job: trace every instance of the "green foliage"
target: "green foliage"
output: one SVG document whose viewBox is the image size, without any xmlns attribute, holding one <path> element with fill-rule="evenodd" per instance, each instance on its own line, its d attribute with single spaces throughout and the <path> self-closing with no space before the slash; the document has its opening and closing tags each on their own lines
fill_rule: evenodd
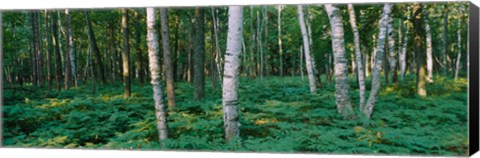
<svg viewBox="0 0 480 158">
<path fill-rule="evenodd" d="M 45 91 L 40 89 L 33 93 L 15 92 L 17 96 L 7 99 L 3 110 L 5 115 L 5 145 L 22 147 L 79 148 L 180 150 L 283 152 L 301 152 L 355 154 L 410 154 L 433 155 L 466 155 L 468 150 L 467 119 L 467 98 L 466 87 L 467 83 L 465 79 L 455 80 L 439 77 L 435 78 L 435 82 L 427 85 L 428 97 L 424 98 L 415 96 L 414 76 L 409 74 L 404 81 L 386 86 L 383 88 L 371 119 L 344 120 L 335 110 L 334 83 L 327 83 L 314 94 L 309 94 L 307 81 L 296 77 L 272 77 L 261 80 L 253 80 L 241 79 L 239 89 L 239 101 L 241 139 L 228 143 L 224 142 L 221 97 L 221 90 L 213 91 L 207 87 L 207 98 L 197 101 L 192 101 L 191 85 L 187 83 L 178 83 L 176 91 L 177 99 L 177 110 L 168 112 L 169 139 L 159 142 L 153 105 L 152 90 L 149 85 L 133 87 L 133 97 L 126 99 L 122 98 L 121 87 L 107 86 L 100 89 L 98 94 L 89 94 L 86 87 L 61 92 L 52 98 L 33 97 Z M 351 96 L 353 102 L 357 110 L 358 89 L 352 89 Z M 9 96 L 14 92 L 6 89 L 5 95 Z M 354 87 L 356 80 L 352 79 L 350 83 Z"/>
</svg>

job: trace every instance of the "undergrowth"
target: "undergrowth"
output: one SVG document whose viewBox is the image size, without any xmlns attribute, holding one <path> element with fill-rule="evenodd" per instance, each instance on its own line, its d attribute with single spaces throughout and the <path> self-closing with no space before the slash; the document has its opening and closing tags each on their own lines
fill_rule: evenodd
<svg viewBox="0 0 480 158">
<path fill-rule="evenodd" d="M 437 77 L 434 83 L 427 84 L 428 98 L 415 95 L 415 76 L 409 75 L 404 81 L 386 86 L 384 84 L 371 119 L 344 120 L 336 111 L 333 83 L 326 83 L 314 94 L 309 93 L 307 81 L 297 77 L 272 77 L 253 80 L 241 79 L 239 89 L 239 102 L 241 139 L 239 144 L 224 142 L 221 97 L 221 89 L 212 91 L 210 82 L 206 87 L 206 99 L 193 102 L 192 95 L 193 86 L 187 83 L 178 83 L 176 91 L 177 110 L 168 112 L 168 122 L 169 138 L 160 145 L 157 136 L 151 85 L 133 85 L 132 98 L 124 99 L 121 85 L 106 85 L 99 88 L 97 93 L 93 94 L 89 85 L 61 92 L 53 91 L 47 93 L 45 89 L 35 89 L 31 86 L 20 89 L 5 89 L 3 110 L 4 114 L 4 145 L 11 147 L 85 148 L 119 149 L 188 150 L 278 152 L 286 153 L 290 152 L 358 154 L 437 155 L 464 155 L 468 154 L 467 117 L 467 83 L 465 79 L 456 80 Z M 350 96 L 355 110 L 358 111 L 358 86 L 352 78 Z M 367 91 L 371 87 L 367 83 Z"/>
</svg>

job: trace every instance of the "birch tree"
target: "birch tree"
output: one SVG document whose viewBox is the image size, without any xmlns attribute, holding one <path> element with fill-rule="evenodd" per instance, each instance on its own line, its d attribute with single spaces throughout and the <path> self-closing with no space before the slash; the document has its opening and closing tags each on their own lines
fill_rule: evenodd
<svg viewBox="0 0 480 158">
<path fill-rule="evenodd" d="M 352 107 L 349 95 L 348 71 L 348 66 L 346 57 L 346 53 L 344 41 L 344 33 L 341 12 L 337 7 L 331 4 L 325 4 L 325 6 L 329 19 L 331 27 L 331 31 L 332 47 L 334 59 L 334 65 L 335 87 L 336 91 L 335 92 L 337 111 L 345 118 L 350 119 L 354 117 L 354 113 Z"/>
<path fill-rule="evenodd" d="M 65 10 L 66 18 L 66 34 L 67 48 L 70 64 L 71 72 L 72 73 L 68 75 L 71 75 L 75 88 L 76 87 L 78 86 L 77 82 L 76 73 L 76 68 L 74 52 L 73 43 L 73 39 L 71 29 L 71 20 L 70 16 L 69 11 L 68 9 Z"/>
<path fill-rule="evenodd" d="M 171 55 L 170 48 L 170 43 L 169 36 L 170 38 L 168 23 L 168 10 L 165 8 L 160 8 L 160 14 L 161 30 L 163 49 L 163 55 L 165 71 L 166 83 L 167 95 L 168 101 L 168 105 L 170 109 L 173 109 L 176 105 L 174 90 L 174 82 L 171 58 L 170 53 Z"/>
<path fill-rule="evenodd" d="M 160 75 L 160 67 L 158 55 L 159 48 L 158 47 L 158 36 L 156 31 L 155 22 L 155 8 L 146 8 L 147 16 L 147 38 L 148 54 L 149 66 L 151 78 L 151 82 L 153 90 L 153 96 L 155 108 L 156 112 L 155 113 L 157 121 L 157 127 L 159 140 L 164 140 L 168 138 L 167 123 L 165 108 L 163 101 L 162 97 L 163 98 Z"/>
<path fill-rule="evenodd" d="M 238 100 L 238 77 L 239 71 L 240 61 L 239 57 L 242 50 L 242 46 L 241 42 L 243 37 L 242 38 L 243 22 L 243 6 L 230 6 L 228 12 L 228 25 L 227 44 L 227 48 L 225 56 L 225 60 L 222 92 L 222 100 L 224 124 L 225 136 L 225 140 L 230 141 L 240 135 L 239 127 L 240 125 L 238 111 L 237 112 Z"/>
<path fill-rule="evenodd" d="M 431 30 L 429 22 L 429 17 L 428 12 L 426 6 L 422 9 L 422 11 L 424 15 L 423 20 L 424 20 L 426 37 L 426 55 L 427 61 L 426 59 L 427 65 L 427 81 L 431 83 L 432 81 L 433 83 L 433 65 L 432 46 L 432 37 Z"/>
<path fill-rule="evenodd" d="M 408 20 L 404 21 L 405 29 L 406 30 L 405 33 L 402 45 L 402 49 L 400 53 L 399 54 L 399 59 L 400 71 L 402 80 L 404 80 L 406 71 L 406 58 L 407 52 L 408 38 L 409 40 L 408 36 L 410 32 L 409 26 L 410 22 L 410 8 L 411 7 L 407 6 L 407 19 Z M 402 25 L 401 23 L 400 25 Z"/>
<path fill-rule="evenodd" d="M 447 54 L 448 44 L 448 9 L 446 4 L 443 5 L 444 10 L 443 15 L 443 40 L 442 38 L 443 44 L 442 57 L 443 71 L 443 75 L 447 76 L 447 58 L 448 52 Z"/>
<path fill-rule="evenodd" d="M 281 14 L 283 7 L 282 5 L 278 5 L 277 8 L 278 12 L 277 21 L 278 37 L 279 56 L 280 56 L 279 60 L 280 66 L 280 76 L 284 77 L 283 76 L 284 69 L 283 64 L 283 51 L 282 47 L 281 30 Z"/>
<path fill-rule="evenodd" d="M 364 113 L 367 118 L 370 118 L 374 108 L 378 94 L 380 90 L 381 86 L 380 77 L 380 73 L 382 69 L 382 65 L 384 57 L 384 53 L 385 43 L 387 24 L 389 16 L 391 12 L 392 4 L 388 3 L 384 5 L 383 12 L 379 23 L 379 27 L 380 27 L 378 36 L 375 56 L 372 56 L 372 58 L 375 58 L 374 67 L 372 71 L 372 87 L 370 93 L 370 95 L 365 106 L 365 107 L 360 111 Z"/>
<path fill-rule="evenodd" d="M 316 91 L 316 83 L 314 74 L 312 66 L 312 58 L 311 60 L 309 45 L 310 45 L 307 30 L 305 25 L 305 21 L 303 12 L 303 8 L 302 5 L 298 5 L 297 7 L 298 11 L 300 28 L 301 28 L 303 42 L 303 46 L 305 54 L 305 60 L 309 83 L 310 92 L 313 93 Z"/>
<path fill-rule="evenodd" d="M 350 23 L 354 34 L 355 54 L 357 66 L 358 79 L 360 91 L 359 93 L 360 97 L 360 109 L 363 109 L 365 105 L 365 79 L 364 69 L 362 61 L 362 56 L 360 50 L 360 42 L 358 29 L 356 23 L 356 18 L 354 8 L 352 4 L 348 4 L 348 7 L 350 19 Z"/>
<path fill-rule="evenodd" d="M 462 26 L 461 28 L 462 22 L 462 16 L 464 9 L 463 5 L 460 5 L 460 10 L 458 18 L 457 41 L 457 56 L 455 70 L 455 74 L 454 78 L 456 79 L 458 78 L 458 74 L 460 70 L 461 64 L 461 51 L 462 53 L 461 40 L 462 40 L 461 38 Z"/>
</svg>

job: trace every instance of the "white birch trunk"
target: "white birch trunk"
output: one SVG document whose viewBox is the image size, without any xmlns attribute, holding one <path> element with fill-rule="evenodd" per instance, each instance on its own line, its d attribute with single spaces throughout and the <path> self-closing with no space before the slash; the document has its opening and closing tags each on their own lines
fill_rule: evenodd
<svg viewBox="0 0 480 158">
<path fill-rule="evenodd" d="M 348 66 L 344 41 L 344 36 L 343 23 L 342 17 L 340 13 L 341 11 L 336 6 L 329 4 L 325 4 L 325 7 L 330 20 L 331 29 L 332 49 L 333 47 L 334 65 L 335 86 L 336 90 L 335 93 L 336 99 L 337 111 L 345 118 L 350 119 L 354 117 L 354 113 L 352 107 L 349 95 L 348 69 Z"/>
<path fill-rule="evenodd" d="M 155 8 L 147 8 L 147 41 L 148 49 L 149 65 L 151 77 L 151 82 L 153 89 L 153 96 L 155 107 L 156 112 L 155 113 L 157 121 L 157 125 L 158 135 L 160 140 L 164 140 L 168 138 L 167 125 L 167 121 L 165 109 L 165 105 L 163 102 L 163 96 L 162 92 L 163 92 L 161 85 L 160 70 L 160 66 L 158 54 L 159 49 L 158 42 L 158 35 L 156 31 L 155 22 Z"/>
<path fill-rule="evenodd" d="M 369 118 L 370 118 L 374 108 L 377 97 L 381 87 L 380 74 L 380 73 L 382 69 L 382 64 L 384 57 L 384 52 L 387 24 L 390 12 L 391 12 L 392 4 L 387 3 L 386 5 L 385 3 L 383 10 L 382 17 L 379 23 L 380 28 L 379 30 L 379 34 L 376 50 L 375 62 L 372 77 L 372 88 L 367 103 L 365 107 L 362 111 L 368 119 Z"/>
<path fill-rule="evenodd" d="M 364 68 L 362 62 L 362 56 L 360 50 L 360 42 L 358 29 L 356 23 L 356 18 L 354 8 L 352 4 L 348 4 L 348 8 L 350 17 L 350 23 L 354 34 L 355 54 L 357 66 L 358 78 L 360 93 L 359 91 L 360 99 L 360 109 L 363 109 L 365 105 L 365 81 Z"/>
<path fill-rule="evenodd" d="M 227 44 L 227 48 L 225 56 L 224 75 L 222 91 L 222 100 L 225 134 L 225 140 L 230 141 L 240 135 L 239 126 L 240 126 L 238 113 L 237 109 L 238 103 L 238 75 L 239 71 L 240 61 L 239 57 L 241 52 L 241 47 L 243 24 L 243 6 L 230 6 L 228 12 L 228 25 Z"/>
<path fill-rule="evenodd" d="M 410 30 L 408 26 L 408 24 L 410 17 L 411 16 L 407 15 L 407 20 L 403 23 L 405 23 L 405 34 L 403 38 L 402 49 L 400 53 L 399 54 L 399 63 L 400 67 L 401 75 L 402 80 L 404 80 L 406 71 L 406 59 L 407 51 L 408 37 Z M 410 13 L 410 9 L 411 8 L 407 7 L 407 13 Z"/>
<path fill-rule="evenodd" d="M 305 27 L 305 22 L 303 12 L 302 5 L 298 5 L 297 8 L 298 8 L 299 22 L 302 34 L 303 40 L 303 46 L 305 54 L 306 67 L 309 81 L 310 92 L 313 93 L 315 92 L 316 88 L 316 83 L 314 74 L 312 66 L 312 60 L 310 54 L 309 44 L 309 40 L 306 25 Z"/>
<path fill-rule="evenodd" d="M 433 83 L 433 65 L 432 46 L 432 38 L 430 26 L 428 18 L 429 18 L 426 8 L 426 6 L 423 8 L 424 18 L 426 37 L 426 45 L 427 71 L 427 82 Z"/>
<path fill-rule="evenodd" d="M 460 15 L 458 18 L 458 23 L 457 25 L 459 29 L 457 31 L 457 56 L 455 70 L 455 74 L 454 79 L 457 79 L 460 70 L 461 56 L 461 42 L 462 22 L 462 16 Z M 460 9 L 460 14 L 462 14 L 464 9 L 462 5 Z"/>
<path fill-rule="evenodd" d="M 277 5 L 278 15 L 277 21 L 278 37 L 279 54 L 280 57 L 279 61 L 280 65 L 280 76 L 283 76 L 284 69 L 283 64 L 283 51 L 282 47 L 281 30 L 281 12 L 283 8 L 283 6 L 279 5 L 278 7 Z"/>
<path fill-rule="evenodd" d="M 67 9 L 65 10 L 66 18 L 66 29 L 68 36 L 66 40 L 67 40 L 67 44 L 69 45 L 67 52 L 68 51 L 70 59 L 71 73 L 74 85 L 76 87 L 78 86 L 77 81 L 76 74 L 76 68 L 74 51 L 73 44 L 73 39 L 71 30 L 71 26 L 69 10 Z"/>
</svg>

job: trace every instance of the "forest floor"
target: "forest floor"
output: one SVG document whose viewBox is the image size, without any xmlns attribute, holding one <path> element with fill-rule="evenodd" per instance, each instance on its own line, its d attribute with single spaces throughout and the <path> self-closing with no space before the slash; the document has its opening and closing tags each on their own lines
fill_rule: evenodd
<svg viewBox="0 0 480 158">
<path fill-rule="evenodd" d="M 136 84 L 132 86 L 132 98 L 123 99 L 123 87 L 121 83 L 101 86 L 95 95 L 91 91 L 91 84 L 59 92 L 53 91 L 47 94 L 46 89 L 34 89 L 28 86 L 4 89 L 4 143 L 6 147 L 88 148 L 111 149 L 178 150 L 209 151 L 221 151 L 301 153 L 374 154 L 421 155 L 466 155 L 468 151 L 467 100 L 467 80 L 463 78 L 458 80 L 436 77 L 434 83 L 427 84 L 428 97 L 423 98 L 415 95 L 415 75 L 408 75 L 405 81 L 386 86 L 384 82 L 371 120 L 362 119 L 344 120 L 336 111 L 333 82 L 326 83 L 314 94 L 309 94 L 307 77 L 303 80 L 299 77 L 271 77 L 253 80 L 241 78 L 239 89 L 239 98 L 241 144 L 225 143 L 223 137 L 223 115 L 221 101 L 221 87 L 217 85 L 217 90 L 212 92 L 210 81 L 206 85 L 206 98 L 199 101 L 193 101 L 192 96 L 193 86 L 187 83 L 178 83 L 176 91 L 177 106 L 175 111 L 168 112 L 168 126 L 169 138 L 162 148 L 158 142 L 151 86 L 147 83 L 142 86 Z M 351 78 L 351 90 L 350 95 L 355 111 L 358 111 L 358 87 L 353 76 Z M 367 82 L 367 89 L 370 90 L 370 82 Z"/>
</svg>

